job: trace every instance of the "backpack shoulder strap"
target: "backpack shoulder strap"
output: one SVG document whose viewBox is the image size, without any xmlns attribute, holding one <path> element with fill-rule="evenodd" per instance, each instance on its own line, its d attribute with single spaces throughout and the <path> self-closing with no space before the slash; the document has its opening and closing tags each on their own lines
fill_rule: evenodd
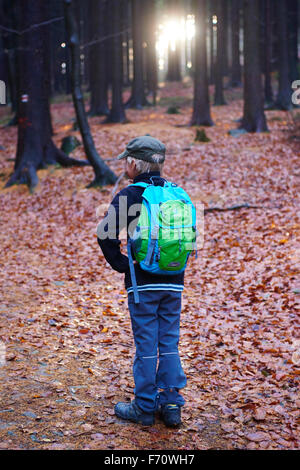
<svg viewBox="0 0 300 470">
<path fill-rule="evenodd" d="M 145 182 L 136 182 L 138 183 L 133 183 L 128 186 L 137 186 L 145 188 L 151 185 Z"/>
<path fill-rule="evenodd" d="M 134 303 L 139 303 L 139 296 L 136 279 L 132 256 L 131 251 L 131 240 L 129 237 L 127 244 L 127 248 L 129 264 L 130 273 L 132 286 L 133 287 Z M 128 186 L 136 186 L 146 188 L 151 185 L 147 184 L 149 183 L 141 182 L 136 182 L 138 183 L 133 183 Z"/>
<path fill-rule="evenodd" d="M 133 289 L 134 301 L 135 304 L 139 303 L 139 296 L 136 279 L 135 271 L 132 257 L 131 250 L 131 240 L 129 239 L 127 243 L 127 248 L 129 264 L 130 273 L 132 285 Z"/>
</svg>

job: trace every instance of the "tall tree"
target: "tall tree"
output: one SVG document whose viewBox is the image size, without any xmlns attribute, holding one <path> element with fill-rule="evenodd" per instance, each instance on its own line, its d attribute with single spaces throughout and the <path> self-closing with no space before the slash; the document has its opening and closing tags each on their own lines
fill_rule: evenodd
<svg viewBox="0 0 300 470">
<path fill-rule="evenodd" d="M 109 16 L 111 19 L 112 26 L 111 31 L 112 36 L 111 41 L 111 52 L 112 58 L 111 63 L 112 63 L 111 67 L 112 97 L 112 105 L 109 114 L 107 118 L 107 122 L 126 122 L 126 117 L 122 97 L 122 87 L 123 83 L 122 74 L 122 60 L 121 29 L 121 23 L 119 7 L 119 0 L 109 0 Z"/>
<path fill-rule="evenodd" d="M 289 71 L 289 62 L 288 39 L 287 20 L 288 22 L 287 12 L 288 14 L 287 5 L 287 0 L 275 0 L 275 4 L 277 17 L 278 45 L 278 60 L 279 82 L 278 92 L 275 105 L 278 108 L 282 110 L 288 110 L 292 108 L 291 94 L 292 94 Z"/>
<path fill-rule="evenodd" d="M 237 87 L 241 86 L 241 75 L 240 52 L 240 12 L 241 0 L 231 0 L 230 7 L 231 36 L 231 49 L 232 61 L 231 68 L 230 87 Z"/>
<path fill-rule="evenodd" d="M 223 3 L 222 19 L 223 23 L 223 36 L 224 40 L 223 47 L 223 65 L 222 63 L 223 69 L 223 75 L 227 77 L 229 70 L 229 12 L 230 1 L 226 0 Z"/>
<path fill-rule="evenodd" d="M 46 62 L 48 60 L 46 44 L 47 36 L 45 32 L 46 25 L 32 28 L 32 25 L 38 25 L 48 19 L 46 13 L 47 3 L 42 0 L 35 0 L 35 2 L 29 2 L 21 0 L 17 4 L 17 10 L 18 30 L 23 32 L 19 36 L 18 49 L 19 84 L 18 127 L 18 140 L 14 171 L 6 185 L 7 186 L 17 183 L 26 183 L 32 191 L 38 182 L 37 169 L 45 167 L 49 163 L 59 163 L 64 166 L 78 165 L 80 166 L 89 164 L 85 161 L 79 161 L 68 157 L 54 145 L 51 136 L 51 126 L 48 95 L 50 86 L 47 82 L 49 78 Z"/>
<path fill-rule="evenodd" d="M 289 62 L 289 66 L 290 82 L 299 79 L 298 60 L 298 28 L 299 8 L 299 4 L 298 0 L 287 0 L 288 18 L 288 40 Z"/>
<path fill-rule="evenodd" d="M 8 82 L 8 55 L 5 50 L 3 34 L 3 33 L 0 29 L 0 80 L 5 82 L 3 83 L 7 84 Z M 3 1 L 0 1 L 0 16 L 2 19 L 4 15 L 3 10 Z"/>
<path fill-rule="evenodd" d="M 131 5 L 129 0 L 123 0 L 122 5 L 122 23 L 121 27 L 123 31 L 122 37 L 122 41 L 123 71 L 123 86 L 131 86 L 130 73 L 130 59 L 129 54 L 131 35 L 130 21 L 131 19 Z"/>
<path fill-rule="evenodd" d="M 168 81 L 180 81 L 182 77 L 181 76 L 181 55 L 180 42 L 174 39 L 172 43 L 169 42 L 168 49 L 168 67 L 166 79 Z M 168 0 L 166 4 L 168 11 L 168 16 L 171 22 L 175 25 L 179 21 L 180 15 L 182 11 L 181 8 L 181 4 L 180 0 Z"/>
<path fill-rule="evenodd" d="M 7 75 L 7 85 L 11 107 L 14 116 L 8 124 L 8 126 L 17 125 L 18 104 L 17 97 L 18 81 L 17 60 L 17 35 L 7 31 L 1 31 L 1 35 L 3 43 L 3 50 L 5 63 L 7 67 L 5 67 L 5 72 Z M 9 29 L 13 30 L 17 28 L 16 17 L 16 3 L 9 0 L 2 0 L 0 16 L 2 18 L 3 26 Z"/>
<path fill-rule="evenodd" d="M 265 90 L 265 100 L 268 106 L 272 106 L 273 102 L 273 95 L 271 75 L 272 71 L 272 11 L 271 6 L 272 0 L 264 0 L 264 18 L 265 22 L 264 33 L 264 60 Z"/>
<path fill-rule="evenodd" d="M 210 113 L 209 94 L 208 82 L 207 59 L 206 34 L 206 0 L 195 0 L 194 4 L 195 14 L 196 33 L 195 48 L 195 67 L 194 90 L 194 99 L 192 120 L 191 121 L 191 125 L 202 125 L 209 126 L 213 125 Z"/>
<path fill-rule="evenodd" d="M 89 42 L 90 38 L 91 29 L 90 25 L 91 13 L 89 6 L 89 1 L 82 2 L 82 0 L 76 0 L 80 5 L 80 26 L 81 24 L 80 33 L 80 44 L 84 45 Z M 90 47 L 82 47 L 82 54 L 81 58 L 82 64 L 82 82 L 86 87 L 90 87 L 90 62 L 89 58 L 90 54 Z"/>
<path fill-rule="evenodd" d="M 217 58 L 215 68 L 215 105 L 225 105 L 226 103 L 224 96 L 223 87 L 224 64 L 224 60 L 223 56 L 224 52 L 225 37 L 224 20 L 226 4 L 226 0 L 217 0 L 216 10 L 217 18 Z"/>
<path fill-rule="evenodd" d="M 264 99 L 262 89 L 262 85 L 260 65 L 260 58 L 258 53 L 260 40 L 259 7 L 259 0 L 243 0 L 244 14 L 244 112 L 240 127 L 250 132 L 263 132 L 268 131 L 264 111 Z"/>
<path fill-rule="evenodd" d="M 85 110 L 80 78 L 80 50 L 78 33 L 76 20 L 73 8 L 72 0 L 64 0 L 66 29 L 68 38 L 68 43 L 70 47 L 71 57 L 71 63 L 72 67 L 71 72 L 71 80 L 73 100 L 77 120 L 83 141 L 85 152 L 89 161 L 93 167 L 96 176 L 90 186 L 96 186 L 100 185 L 111 184 L 116 181 L 116 177 L 110 169 L 100 157 L 95 147 L 93 139 L 90 130 Z"/>
<path fill-rule="evenodd" d="M 107 67 L 106 52 L 108 40 L 104 39 L 107 34 L 107 0 L 90 0 L 90 20 L 91 34 L 90 39 L 92 43 L 90 47 L 89 57 L 90 79 L 90 85 L 91 97 L 89 114 L 93 116 L 98 115 L 106 115 L 109 113 L 108 104 L 108 86 Z"/>
<path fill-rule="evenodd" d="M 155 0 L 146 0 L 146 23 L 145 27 L 146 35 L 146 67 L 147 89 L 152 96 L 154 107 L 156 104 L 156 97 L 158 77 L 157 76 L 157 65 L 155 37 L 156 17 L 156 4 Z"/>
<path fill-rule="evenodd" d="M 144 23 L 143 19 L 144 15 L 144 4 L 139 0 L 131 0 L 132 10 L 132 23 L 133 45 L 133 68 L 134 68 L 132 89 L 131 96 L 126 105 L 126 107 L 141 109 L 148 104 L 145 95 L 144 71 L 143 56 L 143 29 Z"/>
<path fill-rule="evenodd" d="M 215 55 L 216 49 L 216 26 L 214 23 L 213 18 L 214 20 L 214 15 L 216 14 L 215 5 L 216 0 L 209 0 L 208 4 L 209 10 L 209 22 L 210 52 L 209 61 L 210 65 L 209 74 L 209 83 L 214 85 L 215 81 L 215 71 L 216 53 Z"/>
<path fill-rule="evenodd" d="M 65 71 L 66 73 L 65 64 L 65 60 L 66 48 L 64 47 L 65 43 L 65 26 L 63 21 L 58 21 L 50 25 L 50 56 L 51 78 L 51 88 L 52 94 L 58 93 L 62 93 L 64 91 Z M 59 0 L 52 0 L 51 5 L 51 13 L 53 18 L 63 17 L 63 3 Z"/>
</svg>

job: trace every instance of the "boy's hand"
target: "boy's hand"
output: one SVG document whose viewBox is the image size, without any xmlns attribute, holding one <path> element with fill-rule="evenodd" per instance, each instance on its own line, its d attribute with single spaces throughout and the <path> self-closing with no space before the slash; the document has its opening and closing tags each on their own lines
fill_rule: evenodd
<svg viewBox="0 0 300 470">
<path fill-rule="evenodd" d="M 109 207 L 109 203 L 101 203 L 96 209 L 96 217 L 102 217 L 106 216 Z"/>
</svg>

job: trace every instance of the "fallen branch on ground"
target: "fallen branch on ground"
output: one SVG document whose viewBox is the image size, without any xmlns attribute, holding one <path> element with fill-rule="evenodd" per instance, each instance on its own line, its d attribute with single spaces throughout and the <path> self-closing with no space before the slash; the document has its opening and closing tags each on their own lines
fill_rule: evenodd
<svg viewBox="0 0 300 470">
<path fill-rule="evenodd" d="M 204 209 L 204 214 L 215 211 L 223 211 L 238 210 L 242 208 L 264 208 L 263 206 L 259 206 L 251 205 L 247 203 L 239 205 L 235 205 L 227 208 L 213 207 Z"/>
</svg>

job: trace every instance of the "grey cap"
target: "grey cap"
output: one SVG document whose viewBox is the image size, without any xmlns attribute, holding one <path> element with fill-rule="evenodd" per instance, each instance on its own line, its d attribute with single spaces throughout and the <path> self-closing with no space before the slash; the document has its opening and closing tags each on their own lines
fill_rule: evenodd
<svg viewBox="0 0 300 470">
<path fill-rule="evenodd" d="M 160 163 L 164 162 L 165 158 L 165 153 L 166 149 L 163 143 L 157 139 L 147 135 L 143 136 L 137 137 L 130 141 L 126 147 L 126 150 L 117 157 L 117 159 L 121 159 L 126 158 L 130 156 L 133 158 L 153 163 Z M 161 159 L 158 161 L 152 158 L 154 154 L 157 155 L 161 155 Z"/>
</svg>

